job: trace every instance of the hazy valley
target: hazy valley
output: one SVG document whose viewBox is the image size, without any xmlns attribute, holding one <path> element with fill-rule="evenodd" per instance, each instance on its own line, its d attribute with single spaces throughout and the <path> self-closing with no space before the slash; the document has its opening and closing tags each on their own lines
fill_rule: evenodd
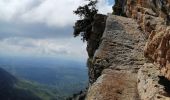
<svg viewBox="0 0 170 100">
<path fill-rule="evenodd" d="M 49 92 L 48 98 L 51 96 L 53 97 L 60 98 L 59 100 L 70 96 L 74 93 L 76 93 L 86 88 L 87 87 L 88 79 L 86 64 L 87 63 L 70 60 L 66 60 L 55 58 L 47 58 L 43 57 L 41 58 L 21 57 L 0 57 L 0 67 L 6 70 L 20 80 L 23 80 L 19 82 L 19 86 L 22 86 L 23 88 L 34 89 L 32 90 L 34 91 L 38 91 L 42 90 L 48 92 Z M 50 100 L 52 99 L 42 99 L 45 100 Z M 33 90 L 35 89 L 36 87 L 36 90 Z M 42 93 L 44 92 L 39 92 Z"/>
</svg>

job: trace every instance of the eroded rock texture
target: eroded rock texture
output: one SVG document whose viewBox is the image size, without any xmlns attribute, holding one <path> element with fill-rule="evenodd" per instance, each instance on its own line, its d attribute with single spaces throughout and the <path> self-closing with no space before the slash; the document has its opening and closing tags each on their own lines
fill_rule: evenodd
<svg viewBox="0 0 170 100">
<path fill-rule="evenodd" d="M 165 84 L 169 84 L 167 79 L 163 78 L 164 77 L 159 75 L 161 75 L 158 67 L 157 67 L 151 63 L 147 63 L 143 65 L 142 65 L 139 71 L 138 72 L 138 81 L 137 85 L 138 87 L 138 92 L 141 100 L 170 100 L 169 93 L 170 95 L 169 91 L 170 90 L 166 91 L 166 87 L 167 88 Z M 169 85 L 168 88 L 169 89 Z"/>
<path fill-rule="evenodd" d="M 150 59 L 150 61 L 151 61 L 155 63 L 160 67 L 162 74 L 168 78 L 170 81 L 170 48 L 169 44 L 170 36 L 170 25 L 169 27 L 170 21 L 170 0 L 126 0 L 124 4 L 124 6 L 121 6 L 123 10 L 121 10 L 122 12 L 120 13 L 125 13 L 126 16 L 131 18 L 136 19 L 141 29 L 145 34 L 145 37 L 148 38 L 148 41 L 145 47 L 144 54 L 146 55 L 144 56 Z M 120 5 L 119 3 L 116 3 L 114 7 L 114 8 Z M 116 13 L 117 12 L 120 11 L 115 9 L 114 9 Z M 118 0 L 120 1 L 122 0 Z"/>
<path fill-rule="evenodd" d="M 103 34 L 101 43 L 94 56 L 92 60 L 93 68 L 92 72 L 94 76 L 91 76 L 92 79 L 94 83 L 90 87 L 88 91 L 86 99 L 89 100 L 138 100 L 139 98 L 137 90 L 137 74 L 139 67 L 139 65 L 143 65 L 144 63 L 143 48 L 145 43 L 144 40 L 142 32 L 138 29 L 138 26 L 136 22 L 132 19 L 127 18 L 118 16 L 110 15 L 109 15 L 106 26 L 104 34 Z"/>
<path fill-rule="evenodd" d="M 100 14 L 96 14 L 94 17 L 94 20 L 92 24 L 92 28 L 91 32 L 93 33 L 91 33 L 87 42 L 87 51 L 89 58 L 93 57 L 96 50 L 99 46 L 100 40 L 100 39 L 102 36 L 105 29 L 105 24 L 107 16 L 105 15 Z"/>
<path fill-rule="evenodd" d="M 92 35 L 94 43 L 98 43 L 97 48 L 93 49 L 92 56 L 88 59 L 89 65 L 89 77 L 90 86 L 87 93 L 86 99 L 89 100 L 170 100 L 170 46 L 169 42 L 170 38 L 170 0 L 115 0 L 115 4 L 113 7 L 114 12 L 112 13 L 116 15 L 108 15 L 105 30 L 103 34 L 99 32 L 95 32 L 101 35 Z M 92 40 L 89 44 L 93 43 Z M 98 30 L 98 27 L 94 28 Z"/>
<path fill-rule="evenodd" d="M 94 69 L 92 60 L 94 55 L 100 44 L 101 38 L 105 29 L 106 22 L 107 16 L 105 15 L 98 14 L 94 16 L 94 21 L 92 25 L 92 32 L 90 36 L 88 41 L 87 42 L 87 52 L 89 57 L 87 62 L 88 66 L 89 82 L 91 85 L 94 81 L 95 80 L 97 79 L 93 77 L 97 77 L 97 74 L 95 73 L 93 73 L 95 69 Z"/>
</svg>

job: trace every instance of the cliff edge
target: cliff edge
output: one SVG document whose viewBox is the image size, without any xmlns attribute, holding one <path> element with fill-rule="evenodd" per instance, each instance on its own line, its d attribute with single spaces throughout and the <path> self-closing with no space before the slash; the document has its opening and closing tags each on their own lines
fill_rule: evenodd
<svg viewBox="0 0 170 100">
<path fill-rule="evenodd" d="M 87 52 L 90 53 L 90 50 L 93 48 L 92 56 L 89 56 L 88 62 L 89 72 L 89 88 L 86 96 L 86 100 L 170 100 L 170 70 L 169 72 L 170 64 L 170 53 L 169 38 L 170 40 L 169 29 L 170 31 L 169 24 L 170 18 L 169 14 L 170 10 L 170 0 L 115 0 L 115 4 L 113 7 L 113 15 L 109 14 L 107 17 L 106 24 L 103 30 L 97 31 L 99 37 L 95 38 L 97 35 L 93 34 L 92 38 L 97 40 L 97 44 L 94 49 L 92 45 L 96 44 L 93 42 L 88 42 Z M 99 29 L 99 27 L 96 27 L 95 24 L 93 26 L 95 30 L 94 31 Z M 98 22 L 99 26 L 104 20 Z"/>
<path fill-rule="evenodd" d="M 107 20 L 106 23 L 106 27 L 103 35 L 101 44 L 100 45 L 93 58 L 93 67 L 95 68 L 95 72 L 98 69 L 103 69 L 101 75 L 97 80 L 89 89 L 87 96 L 87 100 L 135 100 L 139 98 L 137 91 L 137 74 L 140 64 L 141 66 L 144 62 L 143 52 L 142 48 L 144 47 L 145 41 L 144 43 L 143 33 L 138 29 L 138 25 L 135 21 L 131 19 L 113 15 L 109 15 Z"/>
</svg>

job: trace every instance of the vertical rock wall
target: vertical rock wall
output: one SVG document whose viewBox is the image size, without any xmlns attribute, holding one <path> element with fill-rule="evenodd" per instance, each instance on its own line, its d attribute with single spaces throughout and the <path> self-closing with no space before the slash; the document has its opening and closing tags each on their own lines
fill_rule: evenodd
<svg viewBox="0 0 170 100">
<path fill-rule="evenodd" d="M 106 21 L 106 16 L 96 15 L 95 18 L 96 19 L 93 25 L 93 32 L 90 37 L 88 41 L 87 49 L 89 56 L 88 62 L 89 68 L 89 80 L 90 86 L 88 90 L 86 99 L 89 100 L 169 100 L 169 93 L 170 89 L 169 85 L 170 81 L 170 41 L 170 0 L 115 0 L 115 4 L 113 7 L 113 15 L 109 15 Z M 107 23 L 105 28 L 105 20 Z M 146 56 L 147 60 L 145 58 Z"/>
<path fill-rule="evenodd" d="M 94 16 L 94 21 L 92 27 L 92 32 L 87 43 L 87 50 L 89 58 L 88 58 L 87 62 L 88 66 L 89 78 L 89 85 L 95 82 L 96 80 L 100 75 L 101 71 L 99 73 L 98 70 L 94 68 L 93 61 L 93 59 L 94 55 L 100 44 L 101 38 L 105 29 L 105 26 L 107 17 L 106 15 L 98 14 Z"/>
<path fill-rule="evenodd" d="M 170 0 L 126 0 L 126 3 L 123 2 L 124 6 L 122 6 L 122 10 L 123 9 L 121 13 L 125 13 L 127 17 L 133 18 L 134 19 L 138 22 L 139 26 L 139 27 L 145 34 L 145 36 L 148 40 L 146 44 L 144 52 L 145 56 L 146 57 L 151 61 L 159 66 L 161 70 L 162 74 L 170 80 L 170 46 L 169 42 L 170 38 L 170 25 L 169 27 L 170 21 Z M 115 6 L 113 8 L 119 7 L 121 6 L 120 4 L 116 2 Z M 115 9 L 114 8 L 115 11 L 113 12 L 119 12 L 119 10 Z M 120 1 L 122 0 L 118 0 Z"/>
<path fill-rule="evenodd" d="M 137 90 L 137 74 L 139 67 L 137 66 L 145 64 L 144 63 L 143 50 L 144 43 L 145 44 L 142 32 L 138 29 L 138 27 L 137 23 L 133 20 L 129 18 L 121 17 L 119 16 L 109 15 L 106 22 L 107 22 L 105 30 L 101 40 L 101 43 L 99 47 L 96 51 L 92 60 L 92 66 L 94 70 L 94 74 L 95 74 L 99 75 L 92 78 L 94 79 L 94 83 L 90 86 L 88 91 L 87 94 L 86 100 L 138 100 L 139 98 Z"/>
</svg>

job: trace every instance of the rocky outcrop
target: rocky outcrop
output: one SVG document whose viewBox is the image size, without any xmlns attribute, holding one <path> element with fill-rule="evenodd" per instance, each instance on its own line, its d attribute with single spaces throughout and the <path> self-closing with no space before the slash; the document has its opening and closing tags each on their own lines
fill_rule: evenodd
<svg viewBox="0 0 170 100">
<path fill-rule="evenodd" d="M 89 85 L 90 85 L 96 81 L 96 78 L 100 76 L 101 75 L 96 75 L 98 74 L 94 73 L 95 71 L 95 67 L 94 69 L 92 60 L 96 51 L 98 48 L 99 47 L 102 36 L 105 29 L 106 22 L 107 16 L 105 15 L 100 14 L 96 14 L 94 17 L 94 21 L 92 23 L 92 28 L 89 38 L 87 42 L 87 46 L 86 48 L 88 55 L 89 58 L 87 60 L 88 71 L 89 81 Z M 86 96 L 87 92 L 87 88 L 86 90 L 80 91 L 80 93 L 73 94 L 73 96 L 69 98 L 66 99 L 69 100 L 84 100 Z"/>
<path fill-rule="evenodd" d="M 92 58 L 93 57 L 96 50 L 97 49 L 98 49 L 101 37 L 102 37 L 105 27 L 105 24 L 107 16 L 105 15 L 100 14 L 96 14 L 94 17 L 94 21 L 92 23 L 92 28 L 91 32 L 93 33 L 91 33 L 87 42 L 87 51 L 89 58 Z"/>
<path fill-rule="evenodd" d="M 166 84 L 168 83 L 169 84 L 165 78 L 162 78 L 164 77 L 159 75 L 161 75 L 158 67 L 154 65 L 151 63 L 147 63 L 143 65 L 138 72 L 138 92 L 141 100 L 168 100 L 170 99 L 169 94 L 169 85 L 167 88 Z"/>
<path fill-rule="evenodd" d="M 94 55 L 100 44 L 101 38 L 105 29 L 105 26 L 107 17 L 106 15 L 98 14 L 94 16 L 94 21 L 92 25 L 92 32 L 90 36 L 88 41 L 87 42 L 87 52 L 89 57 L 87 63 L 88 63 L 89 79 L 89 83 L 92 84 L 96 79 L 94 78 L 100 76 L 96 73 L 94 73 L 95 69 L 93 66 L 93 64 L 92 60 Z"/>
<path fill-rule="evenodd" d="M 129 17 L 135 19 L 137 19 L 136 20 L 140 26 L 141 30 L 146 34 L 144 35 L 148 38 L 148 42 L 146 44 L 144 52 L 145 53 L 145 57 L 149 58 L 153 63 L 155 63 L 160 67 L 162 74 L 170 80 L 170 69 L 169 71 L 170 65 L 170 48 L 169 44 L 170 36 L 170 32 L 169 34 L 170 28 L 169 26 L 170 22 L 170 1 L 168 0 L 126 0 L 126 2 L 122 8 L 123 9 L 121 13 L 125 13 L 127 17 Z M 121 4 L 117 3 L 116 3 L 114 7 L 118 7 L 116 6 Z M 114 9 L 117 10 L 114 12 L 118 12 L 118 10 Z"/>
<path fill-rule="evenodd" d="M 126 16 L 126 14 L 124 10 L 125 10 L 124 7 L 126 3 L 126 0 L 115 0 L 115 5 L 113 7 L 113 14 L 122 16 Z"/>
<path fill-rule="evenodd" d="M 139 97 L 138 96 L 136 85 L 136 74 L 131 72 L 132 71 L 128 71 L 120 70 L 122 71 L 117 70 L 107 69 L 105 70 L 104 70 L 102 74 L 94 84 L 89 88 L 89 92 L 88 92 L 86 100 L 138 100 Z"/>
<path fill-rule="evenodd" d="M 105 31 L 102 38 L 102 41 L 93 58 L 93 62 L 94 74 L 100 76 L 99 78 L 96 76 L 93 77 L 94 81 L 96 81 L 89 89 L 86 100 L 137 100 L 139 96 L 138 97 L 137 88 L 137 72 L 139 68 L 139 65 L 141 65 L 144 63 L 143 48 L 145 43 L 144 40 L 142 33 L 138 28 L 138 27 L 137 23 L 133 20 L 131 19 L 118 16 L 109 15 L 106 26 Z"/>
<path fill-rule="evenodd" d="M 113 15 L 108 15 L 105 28 L 105 24 L 105 16 L 101 19 L 96 17 L 97 23 L 98 24 L 94 24 L 93 29 L 95 30 L 88 42 L 87 50 L 89 55 L 88 63 L 89 69 L 89 88 L 87 93 L 86 100 L 170 100 L 170 50 L 169 42 L 170 38 L 170 0 L 115 0 L 115 4 L 113 7 Z"/>
</svg>

